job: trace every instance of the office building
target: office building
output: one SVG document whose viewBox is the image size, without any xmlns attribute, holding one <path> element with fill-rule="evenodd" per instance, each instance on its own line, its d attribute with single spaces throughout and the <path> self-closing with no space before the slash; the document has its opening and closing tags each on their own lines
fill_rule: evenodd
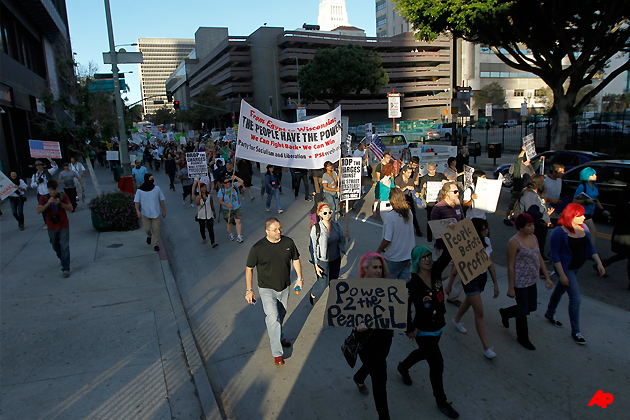
<svg viewBox="0 0 630 420">
<path fill-rule="evenodd" d="M 173 104 L 168 102 L 165 87 L 165 82 L 183 60 L 189 56 L 195 47 L 195 39 L 189 39 L 157 38 L 139 38 L 137 48 L 143 55 L 143 63 L 139 64 L 140 74 L 140 79 L 144 113 L 149 114 L 155 113 L 156 110 L 165 106 L 170 109 L 173 109 Z"/>
<path fill-rule="evenodd" d="M 376 36 L 380 38 L 397 36 L 404 33 L 413 32 L 413 27 L 402 17 L 395 11 L 395 3 L 391 0 L 376 0 Z"/>
<path fill-rule="evenodd" d="M 319 7 L 318 24 L 321 31 L 331 31 L 339 27 L 345 26 L 349 26 L 348 19 L 348 13 L 347 15 L 345 0 L 321 0 Z"/>
</svg>

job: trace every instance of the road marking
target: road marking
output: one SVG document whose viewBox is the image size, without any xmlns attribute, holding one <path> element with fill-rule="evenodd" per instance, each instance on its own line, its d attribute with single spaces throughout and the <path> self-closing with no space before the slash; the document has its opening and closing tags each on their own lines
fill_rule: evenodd
<svg viewBox="0 0 630 420">
<path fill-rule="evenodd" d="M 383 228 L 383 225 L 379 223 L 366 219 L 359 218 L 359 217 L 358 213 L 354 218 L 354 220 L 360 221 L 364 223 L 366 223 L 379 227 Z"/>
</svg>

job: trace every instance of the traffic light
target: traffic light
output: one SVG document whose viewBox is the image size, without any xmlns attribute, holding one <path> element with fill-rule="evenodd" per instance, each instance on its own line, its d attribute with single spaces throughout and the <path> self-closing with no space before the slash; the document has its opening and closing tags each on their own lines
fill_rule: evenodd
<svg viewBox="0 0 630 420">
<path fill-rule="evenodd" d="M 180 103 L 179 101 L 175 101 L 174 104 L 174 109 L 178 110 L 179 108 L 180 110 Z"/>
</svg>

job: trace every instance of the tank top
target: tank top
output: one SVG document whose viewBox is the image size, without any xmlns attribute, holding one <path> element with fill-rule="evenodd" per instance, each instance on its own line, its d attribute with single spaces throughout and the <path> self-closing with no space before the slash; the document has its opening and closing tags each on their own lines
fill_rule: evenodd
<svg viewBox="0 0 630 420">
<path fill-rule="evenodd" d="M 538 245 L 533 249 L 528 249 L 516 238 L 515 238 L 521 247 L 516 256 L 515 261 L 515 288 L 526 288 L 538 282 L 539 278 L 540 262 Z"/>
</svg>

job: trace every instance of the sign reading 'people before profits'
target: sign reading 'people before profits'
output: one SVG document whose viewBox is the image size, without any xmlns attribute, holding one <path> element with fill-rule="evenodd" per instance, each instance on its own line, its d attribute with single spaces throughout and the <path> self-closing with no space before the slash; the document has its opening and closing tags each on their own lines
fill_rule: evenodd
<svg viewBox="0 0 630 420">
<path fill-rule="evenodd" d="M 463 283 L 467 284 L 476 277 L 483 273 L 491 264 L 489 258 L 478 234 L 470 218 L 466 218 L 456 224 L 450 226 L 441 232 L 441 236 L 447 249 L 450 254 L 455 265 L 458 273 Z"/>
<path fill-rule="evenodd" d="M 310 169 L 322 169 L 326 161 L 336 162 L 341 156 L 341 142 L 342 128 L 340 107 L 324 115 L 304 121 L 293 123 L 289 123 L 271 118 L 242 99 L 240 113 L 240 121 L 236 151 L 236 157 L 283 167 Z"/>
<path fill-rule="evenodd" d="M 405 280 L 377 278 L 359 278 L 357 279 L 349 279 L 331 280 L 326 310 L 324 317 L 324 325 L 344 327 L 356 327 L 363 323 L 367 328 L 396 330 L 405 330 L 407 325 L 407 298 L 408 294 Z"/>
</svg>

